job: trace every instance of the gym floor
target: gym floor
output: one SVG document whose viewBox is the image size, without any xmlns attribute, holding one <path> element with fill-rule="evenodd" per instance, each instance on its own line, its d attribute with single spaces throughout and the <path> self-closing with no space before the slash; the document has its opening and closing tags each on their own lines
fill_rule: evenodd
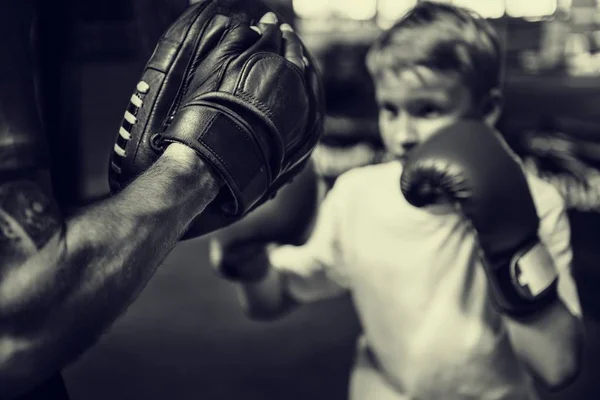
<svg viewBox="0 0 600 400">
<path fill-rule="evenodd" d="M 128 399 L 192 399 L 229 400 L 234 399 L 345 400 L 348 376 L 359 326 L 348 298 L 335 299 L 303 308 L 277 322 L 261 323 L 248 321 L 240 311 L 233 285 L 217 278 L 208 267 L 206 239 L 194 239 L 180 244 L 170 255 L 138 299 L 98 343 L 79 360 L 63 372 L 73 400 Z M 82 79 L 68 100 L 71 107 L 79 107 L 78 132 L 85 139 L 80 145 L 82 156 L 80 191 L 88 197 L 106 192 L 106 162 L 126 103 L 140 71 L 139 63 L 107 63 L 79 66 L 72 73 Z M 600 399 L 600 325 L 592 311 L 586 318 L 588 341 L 583 371 L 578 380 L 569 388 L 558 394 L 544 394 L 544 399 Z M 595 267 L 600 271 L 600 247 L 596 244 L 600 225 L 600 218 L 594 222 L 589 216 L 575 215 L 573 219 L 573 246 L 575 250 L 576 268 L 593 277 Z M 586 300 L 593 303 L 594 290 L 586 289 Z"/>
</svg>

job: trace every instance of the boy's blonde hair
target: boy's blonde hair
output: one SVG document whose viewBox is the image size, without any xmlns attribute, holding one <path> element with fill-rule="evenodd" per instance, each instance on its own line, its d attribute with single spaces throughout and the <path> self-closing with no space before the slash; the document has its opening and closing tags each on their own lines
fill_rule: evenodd
<svg viewBox="0 0 600 400">
<path fill-rule="evenodd" d="M 488 21 L 472 11 L 452 5 L 425 1 L 417 5 L 378 38 L 367 53 L 367 68 L 375 80 L 385 71 L 398 72 L 402 69 L 419 65 L 443 72 L 456 72 L 471 91 L 475 101 L 480 101 L 493 89 L 501 89 L 502 73 L 502 45 L 498 34 Z"/>
</svg>

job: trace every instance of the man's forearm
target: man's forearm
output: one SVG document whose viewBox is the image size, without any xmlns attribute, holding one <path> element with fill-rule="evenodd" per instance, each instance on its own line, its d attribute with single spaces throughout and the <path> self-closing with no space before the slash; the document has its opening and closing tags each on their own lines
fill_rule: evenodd
<svg viewBox="0 0 600 400">
<path fill-rule="evenodd" d="M 523 320 L 511 318 L 507 316 L 503 317 L 514 348 L 519 357 L 533 374 L 538 378 L 551 390 L 557 390 L 572 382 L 579 372 L 583 345 L 583 327 L 580 319 L 570 313 L 566 306 L 559 299 L 549 306 L 540 311 L 534 316 Z"/>
<path fill-rule="evenodd" d="M 137 296 L 168 253 L 176 244 L 188 225 L 214 198 L 218 191 L 218 182 L 200 161 L 192 159 L 182 162 L 178 157 L 190 157 L 188 153 L 169 158 L 170 146 L 162 158 L 144 174 L 116 196 L 87 208 L 65 221 L 44 246 L 21 263 L 2 267 L 0 285 L 0 383 L 5 395 L 16 395 L 67 364 L 97 339 Z"/>
</svg>

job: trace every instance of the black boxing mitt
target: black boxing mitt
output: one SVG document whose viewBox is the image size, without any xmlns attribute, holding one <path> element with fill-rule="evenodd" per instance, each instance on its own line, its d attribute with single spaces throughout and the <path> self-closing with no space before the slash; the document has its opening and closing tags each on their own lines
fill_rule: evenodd
<svg viewBox="0 0 600 400">
<path fill-rule="evenodd" d="M 303 168 L 322 133 L 324 116 L 323 93 L 319 75 L 306 48 L 302 51 L 308 62 L 304 71 L 282 56 L 284 43 L 278 26 L 267 28 L 261 35 L 249 27 L 271 10 L 263 1 L 227 0 L 203 0 L 193 5 L 165 32 L 146 66 L 123 119 L 110 161 L 109 181 L 112 192 L 118 192 L 155 162 L 169 143 L 178 142 L 190 147 L 217 172 L 225 184 L 212 204 L 192 222 L 184 238 L 196 237 L 236 221 L 271 197 Z"/>
</svg>

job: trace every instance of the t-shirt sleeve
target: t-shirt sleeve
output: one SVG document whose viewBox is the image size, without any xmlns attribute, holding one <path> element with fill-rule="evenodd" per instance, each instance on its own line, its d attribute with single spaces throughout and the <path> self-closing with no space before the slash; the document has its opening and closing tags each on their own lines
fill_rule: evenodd
<svg viewBox="0 0 600 400">
<path fill-rule="evenodd" d="M 272 248 L 269 255 L 271 265 L 285 274 L 288 293 L 296 300 L 302 302 L 310 302 L 337 296 L 345 292 L 348 285 L 344 271 L 339 232 L 342 221 L 340 214 L 345 204 L 344 183 L 339 180 L 328 193 L 319 208 L 316 223 L 312 233 L 306 244 L 299 246 L 286 245 Z"/>
<path fill-rule="evenodd" d="M 576 285 L 572 273 L 573 252 L 572 254 L 570 226 L 564 200 L 555 187 L 537 177 L 529 176 L 530 182 L 533 192 L 537 210 L 540 220 L 539 235 L 542 242 L 548 250 L 555 264 L 559 276 L 558 281 L 558 290 L 560 298 L 571 313 L 579 317 L 582 315 L 580 303 Z"/>
</svg>

